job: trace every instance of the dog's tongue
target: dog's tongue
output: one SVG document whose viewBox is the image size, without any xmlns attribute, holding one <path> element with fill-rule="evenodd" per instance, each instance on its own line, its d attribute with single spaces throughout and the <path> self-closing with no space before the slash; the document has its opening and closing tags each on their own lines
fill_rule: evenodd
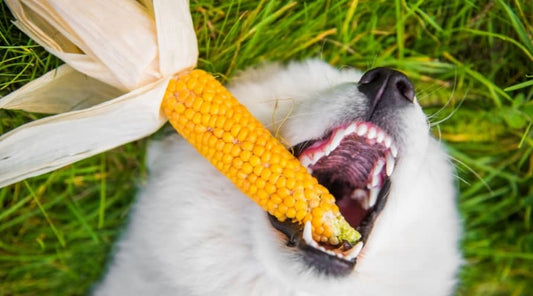
<svg viewBox="0 0 533 296">
<path fill-rule="evenodd" d="M 374 143 L 370 143 L 368 139 L 355 135 L 349 135 L 343 139 L 339 146 L 328 155 L 321 158 L 314 164 L 310 166 L 313 176 L 316 177 L 321 184 L 326 186 L 335 197 L 340 198 L 352 193 L 355 188 L 365 188 L 369 175 L 378 159 L 384 157 L 386 148 Z"/>
<path fill-rule="evenodd" d="M 357 228 L 365 217 L 368 212 L 368 210 L 363 209 L 358 201 L 350 198 L 342 198 L 344 199 L 337 200 L 336 203 L 341 213 L 346 220 L 352 227 Z"/>
<path fill-rule="evenodd" d="M 372 177 L 370 175 L 379 159 L 384 157 L 387 148 L 363 137 L 353 134 L 347 136 L 341 141 L 340 145 L 327 156 L 322 157 L 314 164 L 309 167 L 312 169 L 312 175 L 334 195 L 337 201 L 336 202 L 342 214 L 351 225 L 358 226 L 368 211 L 360 205 L 361 197 L 360 195 L 368 194 L 367 187 Z"/>
</svg>

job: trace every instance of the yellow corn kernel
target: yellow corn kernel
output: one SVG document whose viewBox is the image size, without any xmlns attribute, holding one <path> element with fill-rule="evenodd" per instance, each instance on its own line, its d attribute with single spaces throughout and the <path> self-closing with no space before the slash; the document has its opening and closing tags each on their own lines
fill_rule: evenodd
<svg viewBox="0 0 533 296">
<path fill-rule="evenodd" d="M 360 234 L 347 223 L 336 206 L 334 197 L 321 185 L 307 171 L 299 162 L 271 133 L 211 75 L 201 70 L 195 70 L 170 80 L 161 107 L 174 128 L 183 136 L 219 170 L 247 195 L 272 215 L 281 221 L 289 219 L 302 225 L 309 221 L 313 227 L 313 238 L 320 242 L 340 243 L 346 241 L 353 243 L 360 239 Z"/>
</svg>

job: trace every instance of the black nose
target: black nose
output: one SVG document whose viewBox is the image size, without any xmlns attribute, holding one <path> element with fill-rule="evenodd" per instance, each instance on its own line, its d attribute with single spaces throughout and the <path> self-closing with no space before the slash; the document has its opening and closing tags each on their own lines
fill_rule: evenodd
<svg viewBox="0 0 533 296">
<path fill-rule="evenodd" d="M 387 68 L 380 67 L 371 70 L 365 73 L 360 80 L 358 88 L 360 92 L 364 93 L 368 98 L 374 101 L 374 107 L 381 102 L 391 105 L 400 106 L 403 104 L 414 101 L 415 94 L 414 93 L 414 86 L 405 75 L 397 71 Z"/>
</svg>

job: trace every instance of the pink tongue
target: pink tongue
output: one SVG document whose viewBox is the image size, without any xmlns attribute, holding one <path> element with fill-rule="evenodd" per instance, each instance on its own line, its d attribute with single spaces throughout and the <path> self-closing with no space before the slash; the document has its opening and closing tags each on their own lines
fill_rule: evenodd
<svg viewBox="0 0 533 296">
<path fill-rule="evenodd" d="M 338 147 L 327 156 L 320 159 L 314 164 L 310 166 L 315 177 L 326 187 L 330 184 L 342 182 L 348 184 L 351 188 L 346 192 L 350 192 L 356 188 L 365 188 L 368 176 L 379 157 L 383 157 L 386 148 L 378 144 L 368 143 L 366 139 L 354 134 L 344 138 Z"/>
<path fill-rule="evenodd" d="M 361 223 L 361 222 L 368 212 L 360 206 L 359 202 L 348 197 L 337 200 L 336 205 L 337 204 L 341 213 L 352 227 L 357 228 Z"/>
<path fill-rule="evenodd" d="M 369 176 L 375 164 L 379 158 L 383 158 L 386 148 L 382 145 L 370 142 L 365 138 L 353 134 L 344 138 L 338 147 L 327 156 L 320 159 L 315 164 L 310 166 L 312 170 L 312 175 L 316 177 L 320 183 L 326 187 L 336 198 L 336 202 L 342 214 L 352 227 L 358 227 L 367 214 L 367 210 L 363 209 L 359 201 L 351 198 L 352 192 L 357 188 L 366 190 Z"/>
</svg>

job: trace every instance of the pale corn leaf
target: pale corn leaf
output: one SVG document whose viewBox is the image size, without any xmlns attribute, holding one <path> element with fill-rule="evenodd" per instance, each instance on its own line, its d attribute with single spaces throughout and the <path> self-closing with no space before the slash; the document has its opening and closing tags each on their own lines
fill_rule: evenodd
<svg viewBox="0 0 533 296">
<path fill-rule="evenodd" d="M 92 0 L 88 1 L 54 0 L 49 0 L 56 11 L 75 32 L 84 43 L 78 45 L 84 53 L 97 59 L 111 70 L 127 89 L 131 90 L 161 78 L 158 72 L 157 45 L 155 23 L 144 7 L 135 1 L 127 0 Z"/>
<path fill-rule="evenodd" d="M 45 20 L 37 13 L 21 3 L 19 0 L 7 0 L 7 4 L 14 15 L 17 19 L 14 23 L 17 27 L 49 52 L 58 57 L 64 61 L 68 61 L 69 65 L 81 72 L 98 79 L 123 90 L 128 90 L 105 65 L 89 56 L 82 53 L 80 49 Z M 49 15 L 51 12 L 47 12 Z"/>
<path fill-rule="evenodd" d="M 189 9 L 189 2 L 186 0 L 153 0 L 153 6 L 156 22 L 159 57 L 160 73 L 165 76 L 172 75 L 186 69 L 193 68 L 196 64 L 198 57 L 198 52 L 197 41 Z"/>
<path fill-rule="evenodd" d="M 46 2 L 25 1 L 15 0 L 6 0 L 6 3 L 15 17 L 16 19 L 15 23 L 19 29 L 20 29 L 41 45 L 54 50 L 55 51 L 75 53 L 81 53 L 78 47 L 68 38 L 57 28 L 52 25 L 48 20 L 52 20 L 54 22 L 60 21 L 60 19 L 49 6 Z M 45 15 L 47 19 L 42 17 L 41 14 Z"/>
<path fill-rule="evenodd" d="M 160 78 L 159 69 L 155 23 L 145 7 L 135 1 L 127 0 L 92 0 L 80 1 L 58 0 L 39 1 L 19 0 L 8 0 L 6 2 L 17 18 L 21 29 L 45 48 L 79 71 L 123 90 L 131 90 L 156 80 Z"/>
<path fill-rule="evenodd" d="M 58 48 L 57 43 L 43 41 L 43 35 L 36 35 L 40 33 L 25 26 L 28 24 L 17 20 L 14 23 L 17 27 L 49 52 L 56 56 L 64 61 L 68 61 L 69 65 L 80 72 L 101 81 L 105 81 L 105 83 L 125 91 L 128 90 L 122 84 L 106 66 L 94 60 L 90 57 L 84 54 L 76 53 L 70 53 L 55 49 Z"/>
<path fill-rule="evenodd" d="M 40 80 L 2 99 L 1 104 L 7 108 L 18 108 L 35 112 L 57 112 L 77 110 L 32 122 L 0 136 L 0 187 L 53 170 L 98 153 L 151 134 L 167 120 L 159 109 L 169 76 L 195 66 L 199 54 L 187 0 L 156 0 L 155 4 L 148 0 L 137 1 L 129 0 L 88 0 L 84 1 L 50 0 L 37 1 L 27 0 L 5 0 L 17 19 L 16 25 L 48 51 L 69 64 L 47 74 Z M 131 91 L 120 97 L 98 104 L 122 91 Z M 74 85 L 69 97 L 65 95 L 69 90 L 69 81 Z"/>
<path fill-rule="evenodd" d="M 0 109 L 16 109 L 31 112 L 46 113 L 53 114 L 84 109 L 90 107 L 121 95 L 121 91 L 77 71 L 67 65 L 63 65 L 49 72 L 39 78 L 28 83 L 21 88 L 0 99 Z"/>
<path fill-rule="evenodd" d="M 93 155 L 141 138 L 151 134 L 161 127 L 166 120 L 160 109 L 160 105 L 169 79 L 162 79 L 156 82 L 133 91 L 115 99 L 83 110 L 69 112 L 34 121 L 0 136 L 0 188 L 26 178 L 48 172 Z"/>
</svg>

